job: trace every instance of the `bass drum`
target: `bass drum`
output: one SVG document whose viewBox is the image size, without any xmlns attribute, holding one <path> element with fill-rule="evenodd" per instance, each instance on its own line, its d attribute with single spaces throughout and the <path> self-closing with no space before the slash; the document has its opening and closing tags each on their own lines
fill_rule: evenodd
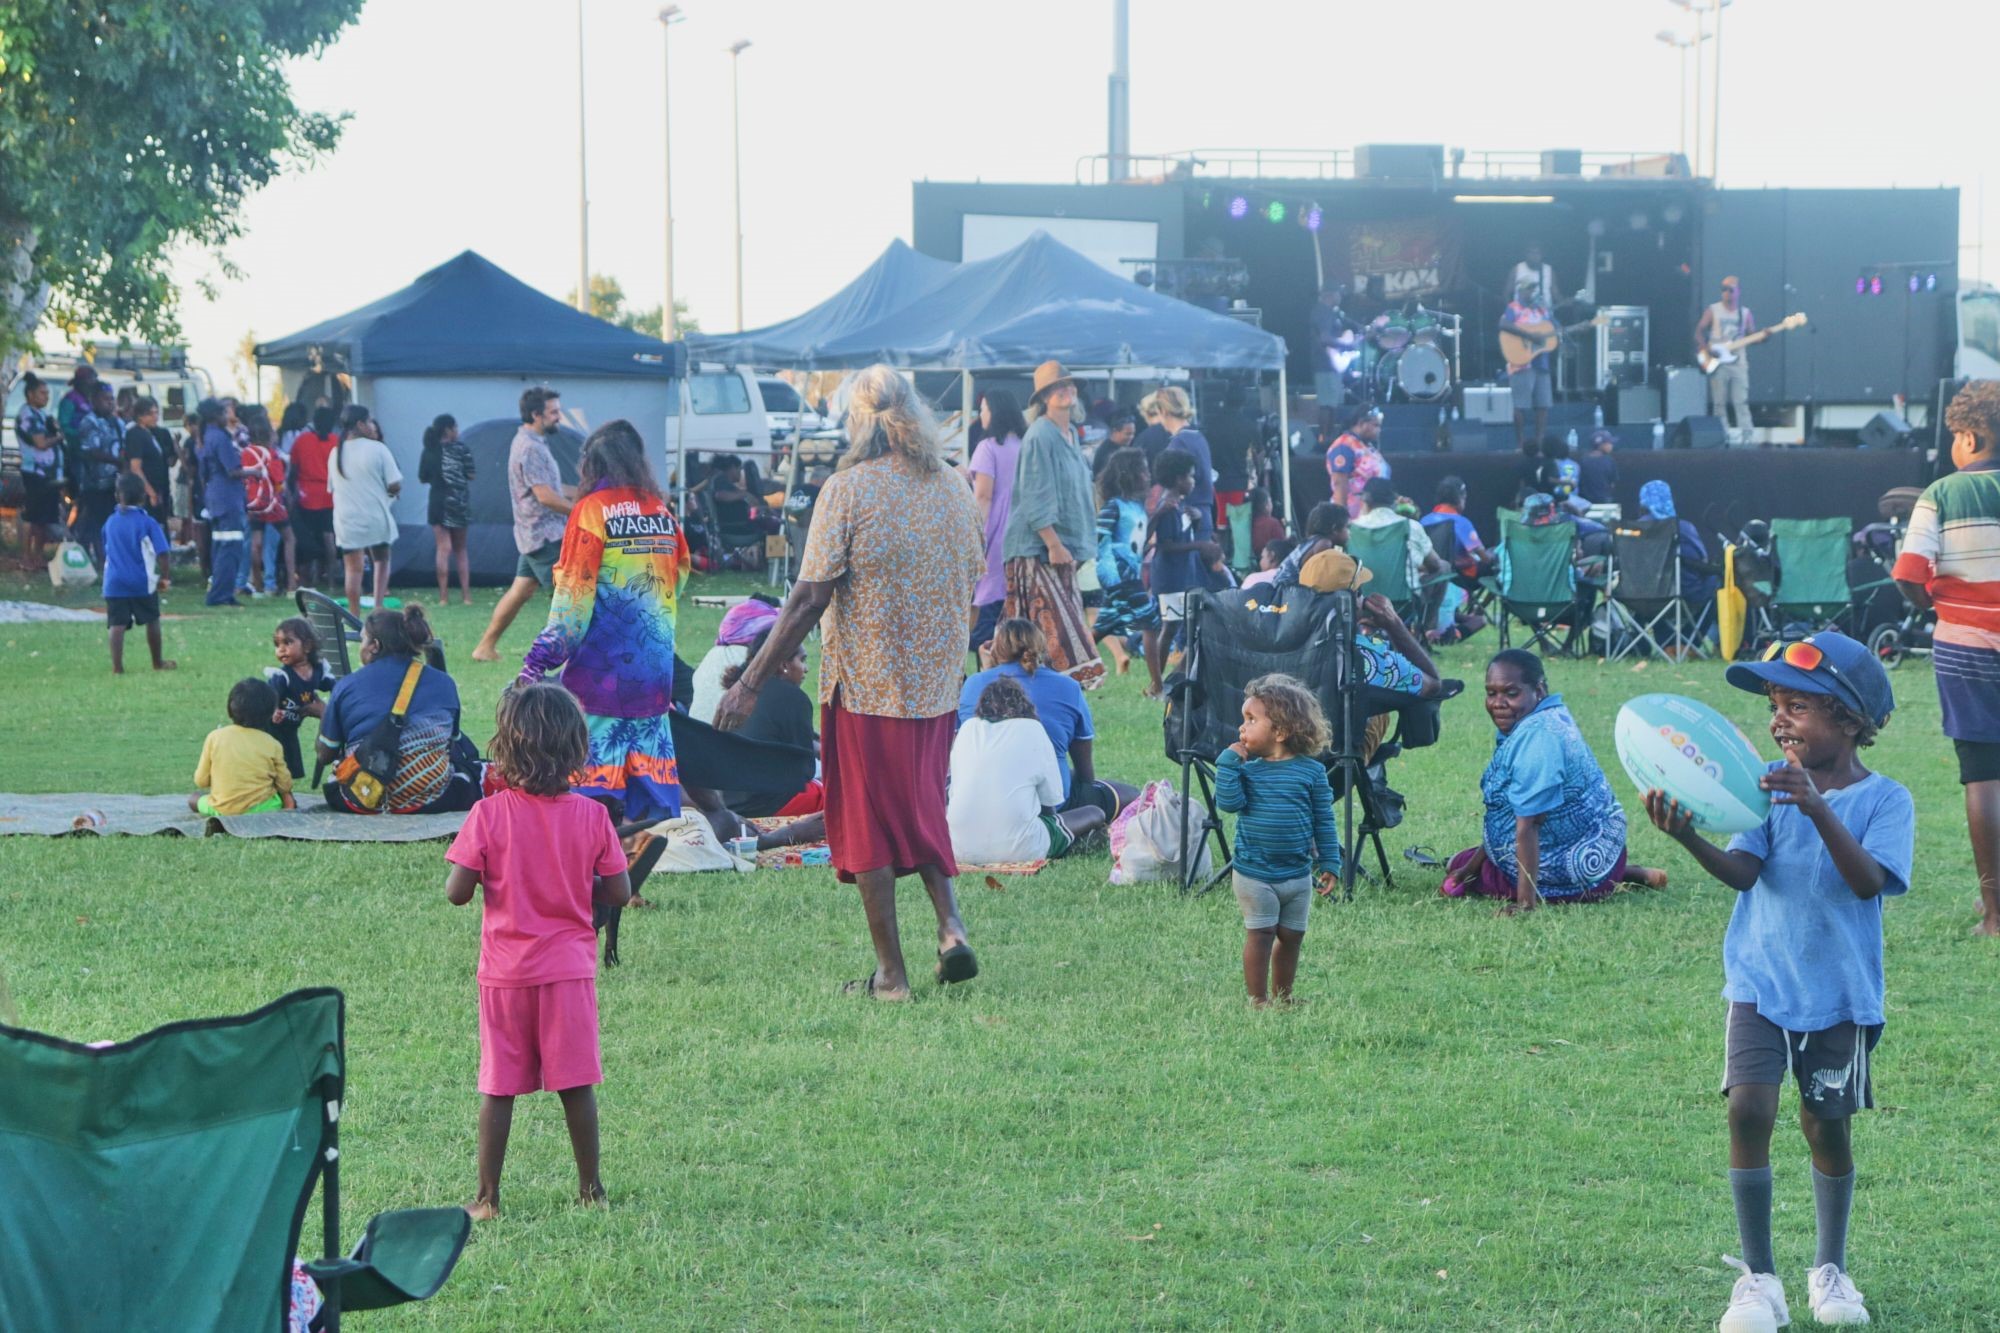
<svg viewBox="0 0 2000 1333">
<path fill-rule="evenodd" d="M 1443 351 L 1429 343 L 1415 343 L 1383 357 L 1378 367 L 1377 384 L 1381 398 L 1385 401 L 1399 396 L 1406 401 L 1429 403 L 1441 400 L 1449 393 L 1451 385 L 1449 362 Z"/>
</svg>

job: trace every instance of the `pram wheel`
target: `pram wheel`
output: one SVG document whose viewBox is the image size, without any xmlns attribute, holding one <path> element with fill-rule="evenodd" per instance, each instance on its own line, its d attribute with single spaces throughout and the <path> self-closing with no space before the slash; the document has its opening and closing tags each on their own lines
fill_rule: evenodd
<svg viewBox="0 0 2000 1333">
<path fill-rule="evenodd" d="M 1866 645 L 1885 669 L 1894 670 L 1901 666 L 1908 655 L 1908 649 L 1899 626 L 1895 624 L 1885 624 L 1875 629 L 1868 637 Z"/>
</svg>

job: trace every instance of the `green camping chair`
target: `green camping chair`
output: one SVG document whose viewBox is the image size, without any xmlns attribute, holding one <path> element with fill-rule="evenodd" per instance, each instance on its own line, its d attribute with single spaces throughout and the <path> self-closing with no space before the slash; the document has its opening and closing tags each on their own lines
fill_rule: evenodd
<svg viewBox="0 0 2000 1333">
<path fill-rule="evenodd" d="M 1358 564 L 1372 575 L 1365 592 L 1386 597 L 1406 624 L 1420 634 L 1432 624 L 1436 596 L 1450 576 L 1449 572 L 1413 585 L 1409 578 L 1408 554 L 1409 530 L 1414 521 L 1400 515 L 1396 522 L 1373 528 L 1350 525 L 1346 550 Z"/>
<path fill-rule="evenodd" d="M 172 1023 L 125 1042 L 97 1049 L 18 1028 L 0 1027 L 0 1290 L 0 1328 L 13 1333 L 67 1333 L 88 1329 L 283 1330 L 292 1265 L 316 1181 L 321 1186 L 325 1259 L 306 1264 L 325 1297 L 324 1326 L 337 1333 L 341 1313 L 427 1299 L 443 1285 L 467 1241 L 471 1221 L 462 1208 L 409 1209 L 377 1215 L 352 1253 L 339 1258 L 338 1120 L 344 1096 L 344 997 L 335 989 L 293 992 L 248 1015 Z"/>
<path fill-rule="evenodd" d="M 1847 571 L 1853 523 L 1846 517 L 1810 519 L 1774 519 L 1770 521 L 1772 548 L 1778 573 L 1772 595 L 1763 612 L 1762 639 L 1781 637 L 1786 624 L 1805 623 L 1807 632 L 1845 625 L 1852 599 Z"/>
<path fill-rule="evenodd" d="M 1496 617 L 1499 646 L 1504 650 L 1510 646 L 1510 620 L 1519 619 L 1530 632 L 1529 647 L 1564 656 L 1573 655 L 1582 627 L 1574 622 L 1560 642 L 1555 636 L 1565 617 L 1576 615 L 1577 581 L 1573 556 L 1576 538 L 1574 525 L 1562 522 L 1536 527 L 1522 525 L 1514 515 L 1502 511 L 1498 566 L 1491 584 L 1500 606 Z"/>
</svg>

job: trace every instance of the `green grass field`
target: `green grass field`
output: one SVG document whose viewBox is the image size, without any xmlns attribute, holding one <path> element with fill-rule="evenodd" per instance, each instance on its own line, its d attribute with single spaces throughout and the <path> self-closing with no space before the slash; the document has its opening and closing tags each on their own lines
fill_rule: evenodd
<svg viewBox="0 0 2000 1333">
<path fill-rule="evenodd" d="M 1717 665 L 1604 666 L 1591 661 L 1553 669 L 1635 821 L 1634 858 L 1672 871 L 1669 890 L 1508 920 L 1486 904 L 1448 901 L 1398 853 L 1412 843 L 1452 852 L 1478 837 L 1477 785 L 1492 733 L 1473 697 L 1448 706 L 1444 742 L 1393 765 L 1411 816 L 1388 837 L 1397 880 L 1315 912 L 1294 1007 L 1256 1013 L 1241 995 L 1239 918 L 1227 891 L 1185 902 L 1167 886 L 1108 887 L 1103 853 L 994 888 L 963 883 L 964 913 L 985 971 L 975 984 L 890 1007 L 836 994 L 871 963 L 857 902 L 823 870 L 653 880 L 659 910 L 626 917 L 623 966 L 602 976 L 605 1214 L 579 1211 L 558 1103 L 537 1097 L 519 1108 L 499 1221 L 482 1227 L 441 1296 L 363 1325 L 451 1329 L 844 1328 L 1601 1330 L 1712 1328 L 1731 1286 L 1718 1254 L 1734 1250 L 1721 1100 L 1720 942 L 1732 898 L 1642 822 L 1609 741 L 1617 704 L 1647 689 L 1686 692 L 1722 707 L 1770 750 L 1759 700 L 1726 688 Z M 473 1189 L 476 913 L 445 904 L 442 847 L 81 838 L 0 840 L 0 964 L 26 1026 L 78 1039 L 127 1038 L 165 1021 L 248 1010 L 296 986 L 337 985 L 348 995 L 349 1108 L 343 1127 L 347 1227 L 384 1208 L 465 1202 Z M 1926 668 L 1897 674 L 1901 708 L 1868 761 L 1913 788 L 1920 813 L 1914 890 L 1888 908 L 1889 1027 L 1875 1065 L 1880 1111 L 1863 1119 L 1850 1267 L 1884 1330 L 2000 1328 L 1989 1263 L 2000 1225 L 1995 947 L 1969 936 L 1974 886 L 1954 765 Z M 232 681 L 266 664 L 277 607 L 207 614 L 177 588 L 166 633 L 179 672 L 111 677 L 100 626 L 0 626 L 0 790 L 181 791 Z M 1158 718 L 1130 676 L 1096 695 L 1100 773 L 1136 781 L 1166 775 Z M 1801 1327 L 1814 1221 L 1803 1145 L 1780 1117 L 1776 1249 Z M 465 659 L 495 597 L 438 615 L 478 741 L 510 670 Z M 906 949 L 929 957 L 930 915 L 913 880 L 903 895 Z M 713 639 L 715 612 L 685 612 L 682 655 L 696 660 Z M 1446 658 L 1448 674 L 1478 676 L 1491 635 Z M 51 595 L 9 574 L 0 597 Z"/>
</svg>

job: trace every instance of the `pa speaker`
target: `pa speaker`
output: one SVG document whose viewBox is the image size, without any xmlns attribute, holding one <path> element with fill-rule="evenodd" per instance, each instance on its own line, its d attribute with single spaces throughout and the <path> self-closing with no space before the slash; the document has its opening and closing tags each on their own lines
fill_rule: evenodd
<svg viewBox="0 0 2000 1333">
<path fill-rule="evenodd" d="M 1486 422 L 1469 418 L 1458 418 L 1450 421 L 1447 427 L 1447 448 L 1455 453 L 1484 452 L 1489 448 L 1489 437 Z"/>
<path fill-rule="evenodd" d="M 1380 433 L 1377 445 L 1382 453 L 1403 453 L 1428 452 L 1437 448 L 1439 429 L 1435 422 L 1419 426 L 1393 426 L 1385 424 Z"/>
<path fill-rule="evenodd" d="M 1725 447 L 1727 440 L 1727 433 L 1721 417 L 1696 415 L 1687 417 L 1675 425 L 1671 437 L 1671 446 L 1677 448 L 1719 449 Z"/>
<path fill-rule="evenodd" d="M 1903 417 L 1893 412 L 1879 412 L 1860 430 L 1860 447 L 1880 449 L 1892 448 L 1905 441 L 1912 434 L 1912 427 Z"/>
</svg>

